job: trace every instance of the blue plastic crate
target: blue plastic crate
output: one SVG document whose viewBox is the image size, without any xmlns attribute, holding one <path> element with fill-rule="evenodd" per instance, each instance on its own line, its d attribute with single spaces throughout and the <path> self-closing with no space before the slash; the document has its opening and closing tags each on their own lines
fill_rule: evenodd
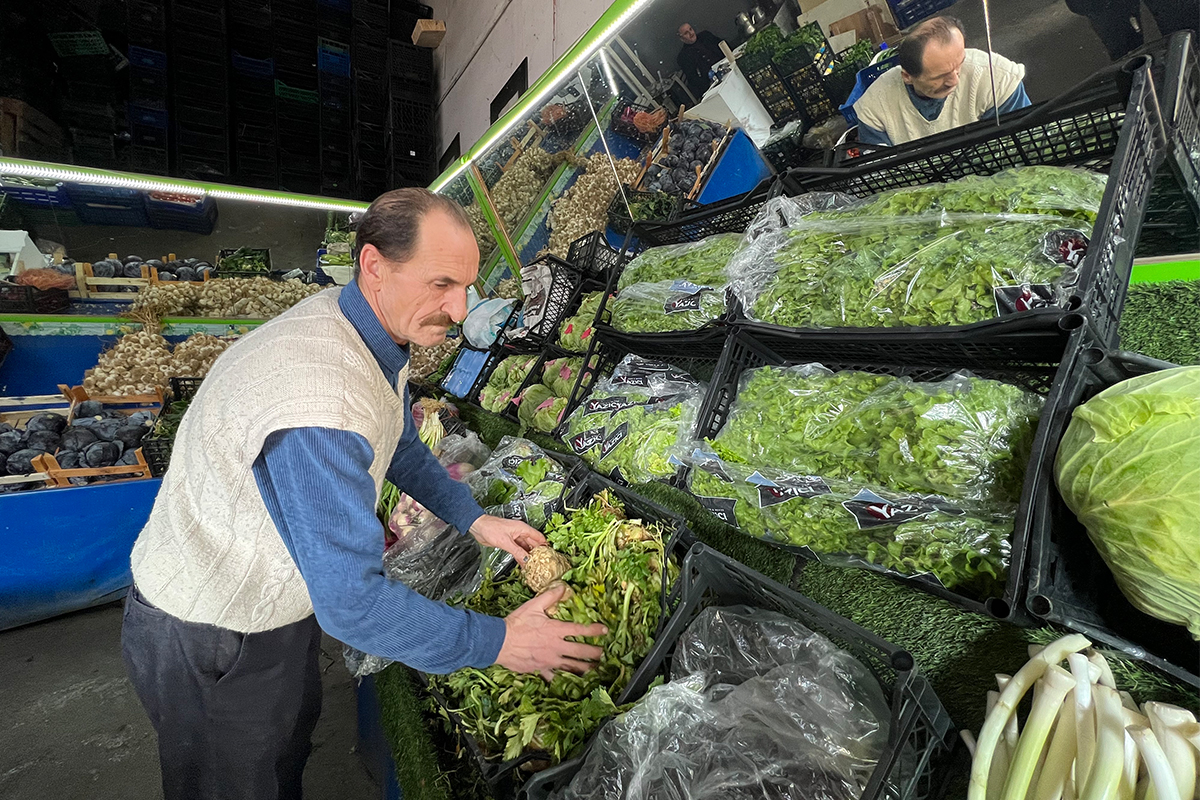
<svg viewBox="0 0 1200 800">
<path fill-rule="evenodd" d="M 256 59 L 243 56 L 236 51 L 231 51 L 231 60 L 234 71 L 247 77 L 258 78 L 272 78 L 275 71 L 274 60 L 270 58 L 266 59 Z"/>
<path fill-rule="evenodd" d="M 460 346 L 457 358 L 441 385 L 447 392 L 461 399 L 467 397 L 490 355 L 490 349 L 481 350 L 465 345 Z"/>
<path fill-rule="evenodd" d="M 318 70 L 324 72 L 349 79 L 351 74 L 351 62 L 349 50 L 343 45 L 321 39 L 318 48 Z"/>
<path fill-rule="evenodd" d="M 904 29 L 954 4 L 955 0 L 888 0 L 900 28 Z"/>
<path fill-rule="evenodd" d="M 141 106 L 131 103 L 128 108 L 128 120 L 131 125 L 141 125 L 165 130 L 168 126 L 168 116 L 166 110 Z"/>
<path fill-rule="evenodd" d="M 65 187 L 75 212 L 81 224 L 135 227 L 147 227 L 149 223 L 143 193 L 135 189 L 75 183 L 66 183 Z"/>
<path fill-rule="evenodd" d="M 163 52 L 132 45 L 128 48 L 128 60 L 132 66 L 163 71 L 167 69 L 167 55 Z"/>
<path fill-rule="evenodd" d="M 53 186 L 29 186 L 0 178 L 0 192 L 25 206 L 63 210 L 71 208 L 71 200 L 62 183 L 58 183 Z"/>
</svg>

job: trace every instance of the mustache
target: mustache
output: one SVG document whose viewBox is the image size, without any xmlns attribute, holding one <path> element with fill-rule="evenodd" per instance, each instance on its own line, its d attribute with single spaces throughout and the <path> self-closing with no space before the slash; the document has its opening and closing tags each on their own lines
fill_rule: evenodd
<svg viewBox="0 0 1200 800">
<path fill-rule="evenodd" d="M 421 321 L 421 326 L 450 327 L 456 323 L 448 314 L 442 313 L 429 316 Z"/>
</svg>

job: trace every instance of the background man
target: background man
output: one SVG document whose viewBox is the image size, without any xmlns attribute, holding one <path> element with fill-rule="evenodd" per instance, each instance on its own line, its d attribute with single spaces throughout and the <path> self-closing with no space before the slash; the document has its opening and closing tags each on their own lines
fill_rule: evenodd
<svg viewBox="0 0 1200 800">
<path fill-rule="evenodd" d="M 678 36 L 684 44 L 677 58 L 677 62 L 684 75 L 685 82 L 697 101 L 701 99 L 711 84 L 709 72 L 713 64 L 725 57 L 719 47 L 719 39 L 707 29 L 697 33 L 690 23 L 683 23 L 678 30 Z"/>
<path fill-rule="evenodd" d="M 859 121 L 858 140 L 863 143 L 897 145 L 994 116 L 997 104 L 1001 114 L 1028 106 L 1030 102 L 1023 85 L 1024 66 L 992 53 L 991 64 L 995 74 L 995 97 L 994 101 L 987 52 L 965 47 L 964 29 L 957 19 L 942 16 L 929 19 L 915 27 L 897 47 L 899 64 L 878 78 L 854 105 Z"/>
</svg>

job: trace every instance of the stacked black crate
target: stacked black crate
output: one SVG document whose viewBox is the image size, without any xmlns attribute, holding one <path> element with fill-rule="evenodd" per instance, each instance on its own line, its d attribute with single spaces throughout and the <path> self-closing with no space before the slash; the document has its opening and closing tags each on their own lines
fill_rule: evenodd
<svg viewBox="0 0 1200 800">
<path fill-rule="evenodd" d="M 436 165 L 434 119 L 435 108 L 432 51 L 395 38 L 389 40 L 388 53 L 389 103 L 388 114 L 388 179 L 391 187 L 429 184 L 436 176 Z"/>
<path fill-rule="evenodd" d="M 228 40 L 225 9 L 222 0 L 171 0 L 168 6 L 170 38 L 171 121 L 174 133 L 171 150 L 174 174 L 182 177 L 209 180 L 230 180 L 232 169 L 229 111 Z"/>
<path fill-rule="evenodd" d="M 168 67 L 166 21 L 163 4 L 154 0 L 128 0 L 127 9 L 129 96 L 128 118 L 131 135 L 129 168 L 135 172 L 164 175 L 169 171 L 168 146 Z"/>
<path fill-rule="evenodd" d="M 348 44 L 322 37 L 318 41 L 318 72 L 320 105 L 321 169 L 321 193 L 332 196 L 351 197 L 351 58 Z"/>
<path fill-rule="evenodd" d="M 279 187 L 277 127 L 275 101 L 275 76 L 271 0 L 238 0 L 229 4 L 231 85 L 234 167 L 237 183 L 244 185 L 273 189 Z"/>
<path fill-rule="evenodd" d="M 321 186 L 320 153 L 321 149 L 317 59 L 318 19 L 318 0 L 272 0 L 272 29 L 274 34 L 275 102 L 278 142 L 279 183 L 282 188 L 293 192 L 319 194 Z"/>
<path fill-rule="evenodd" d="M 117 104 L 115 75 L 108 44 L 99 30 L 57 32 L 49 36 L 56 55 L 55 59 L 60 75 L 65 80 L 65 93 L 59 100 L 60 120 L 68 132 L 75 163 L 94 167 L 114 168 L 127 166 L 118 161 L 115 138 L 121 114 Z"/>
<path fill-rule="evenodd" d="M 386 0 L 353 0 L 351 46 L 352 88 L 352 177 L 354 196 L 361 200 L 371 201 L 388 188 L 387 171 L 387 142 L 388 94 L 386 56 L 387 48 L 388 9 Z"/>
</svg>

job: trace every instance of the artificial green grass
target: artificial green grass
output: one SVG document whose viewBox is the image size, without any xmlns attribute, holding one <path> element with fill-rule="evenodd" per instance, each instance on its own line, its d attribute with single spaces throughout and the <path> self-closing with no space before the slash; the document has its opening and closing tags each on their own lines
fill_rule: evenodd
<svg viewBox="0 0 1200 800">
<path fill-rule="evenodd" d="M 1135 351 L 1179 365 L 1200 365 L 1200 281 L 1166 281 L 1155 283 L 1136 284 L 1129 287 L 1119 329 L 1122 349 Z"/>
<path fill-rule="evenodd" d="M 911 653 L 958 728 L 978 731 L 983 721 L 987 691 L 996 689 L 995 674 L 1014 674 L 1028 659 L 1028 645 L 1045 643 L 1064 634 L 1052 628 L 1021 628 L 970 612 L 894 579 L 864 570 L 834 567 L 803 560 L 738 532 L 715 519 L 687 493 L 656 482 L 632 487 L 635 492 L 683 516 L 701 541 L 791 588 Z M 441 784 L 423 767 L 401 766 L 401 760 L 426 754 L 432 745 L 402 740 L 428 738 L 427 727 L 421 724 L 422 712 L 412 686 L 393 688 L 398 681 L 377 682 L 384 709 L 385 728 L 396 752 L 398 777 L 406 796 L 444 800 L 479 796 L 480 787 L 468 780 L 455 780 L 453 790 L 446 784 L 447 794 L 429 794 Z M 1130 691 L 1137 701 L 1158 700 L 1200 709 L 1200 695 L 1133 662 L 1107 654 L 1119 687 Z M 456 403 L 466 424 L 493 448 L 504 435 L 518 435 L 518 425 L 469 404 Z M 526 437 L 547 449 L 565 451 L 563 443 L 533 432 Z M 403 669 L 394 665 L 384 675 Z"/>
</svg>

